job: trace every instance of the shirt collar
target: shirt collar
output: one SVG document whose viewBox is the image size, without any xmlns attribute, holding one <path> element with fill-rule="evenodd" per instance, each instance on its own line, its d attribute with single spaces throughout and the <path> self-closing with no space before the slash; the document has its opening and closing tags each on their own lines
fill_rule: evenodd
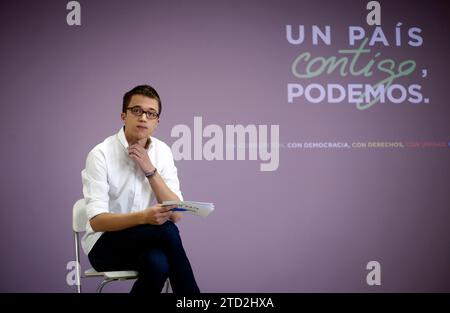
<svg viewBox="0 0 450 313">
<path fill-rule="evenodd" d="M 125 126 L 123 126 L 119 131 L 117 134 L 118 139 L 121 144 L 127 149 L 129 145 L 127 140 L 125 136 L 124 130 Z M 150 136 L 147 140 L 146 146 L 145 149 L 149 151 L 152 146 L 153 141 L 151 137 Z"/>
</svg>

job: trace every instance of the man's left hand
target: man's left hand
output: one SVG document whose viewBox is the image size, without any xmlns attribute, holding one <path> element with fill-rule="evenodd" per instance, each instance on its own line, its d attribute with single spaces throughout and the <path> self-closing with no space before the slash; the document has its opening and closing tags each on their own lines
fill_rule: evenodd
<svg viewBox="0 0 450 313">
<path fill-rule="evenodd" d="M 138 144 L 134 144 L 128 147 L 128 152 L 130 157 L 135 160 L 144 173 L 148 173 L 154 170 L 155 168 L 150 160 L 146 149 L 140 145 Z"/>
</svg>

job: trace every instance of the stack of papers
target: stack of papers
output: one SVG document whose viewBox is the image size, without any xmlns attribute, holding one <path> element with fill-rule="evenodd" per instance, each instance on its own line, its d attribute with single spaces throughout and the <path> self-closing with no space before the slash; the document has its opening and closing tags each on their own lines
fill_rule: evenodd
<svg viewBox="0 0 450 313">
<path fill-rule="evenodd" d="M 174 211 L 178 211 L 190 213 L 194 215 L 202 216 L 205 217 L 209 215 L 214 209 L 214 205 L 215 204 L 206 202 L 184 201 L 163 201 L 162 205 L 165 206 L 170 206 L 175 205 L 178 207 L 171 210 Z"/>
</svg>

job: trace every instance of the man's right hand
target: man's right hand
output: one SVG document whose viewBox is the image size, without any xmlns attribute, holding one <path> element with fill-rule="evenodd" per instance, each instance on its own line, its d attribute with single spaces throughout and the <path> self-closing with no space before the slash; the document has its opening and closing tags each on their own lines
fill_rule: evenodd
<svg viewBox="0 0 450 313">
<path fill-rule="evenodd" d="M 153 206 L 146 209 L 142 211 L 143 215 L 144 222 L 145 224 L 160 225 L 164 224 L 165 222 L 169 220 L 173 212 L 169 211 L 177 206 L 162 206 L 161 204 L 157 204 Z"/>
</svg>

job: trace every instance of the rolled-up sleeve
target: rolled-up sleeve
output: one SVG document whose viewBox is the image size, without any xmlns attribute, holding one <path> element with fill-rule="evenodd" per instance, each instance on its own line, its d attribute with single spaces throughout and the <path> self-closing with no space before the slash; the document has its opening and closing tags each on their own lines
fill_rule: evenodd
<svg viewBox="0 0 450 313">
<path fill-rule="evenodd" d="M 107 169 L 105 157 L 99 149 L 94 149 L 87 156 L 85 169 L 81 172 L 83 187 L 83 192 L 86 204 L 87 219 L 89 220 L 99 214 L 109 212 L 109 186 L 107 178 Z"/>
<path fill-rule="evenodd" d="M 182 202 L 183 198 L 180 188 L 180 183 L 178 177 L 177 169 L 174 163 L 173 155 L 170 148 L 167 146 L 165 146 L 164 157 L 164 167 L 160 170 L 160 174 L 166 184 L 170 190 L 176 194 Z"/>
</svg>

